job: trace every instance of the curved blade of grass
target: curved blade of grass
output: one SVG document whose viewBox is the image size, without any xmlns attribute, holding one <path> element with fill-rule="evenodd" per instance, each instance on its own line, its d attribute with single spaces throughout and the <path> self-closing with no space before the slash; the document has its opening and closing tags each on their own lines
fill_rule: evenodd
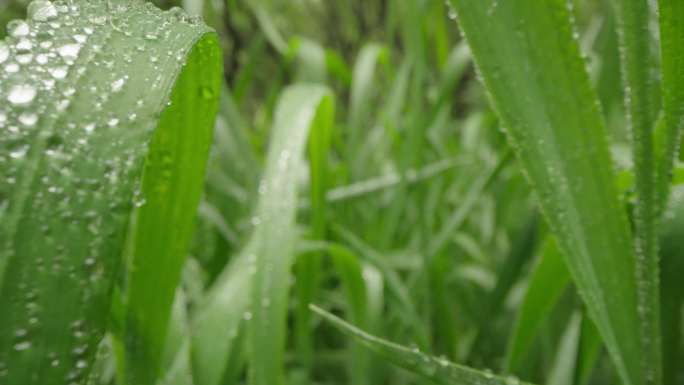
<svg viewBox="0 0 684 385">
<path fill-rule="evenodd" d="M 249 257 L 254 273 L 251 288 L 251 318 L 247 333 L 250 370 L 250 383 L 254 385 L 278 385 L 283 383 L 283 352 L 285 347 L 287 302 L 291 268 L 293 263 L 294 229 L 293 223 L 297 207 L 296 202 L 298 169 L 303 162 L 304 148 L 310 130 L 326 130 L 333 118 L 332 99 L 325 87 L 311 85 L 301 85 L 288 88 L 281 95 L 276 108 L 273 130 L 264 176 L 259 191 L 266 198 L 261 200 L 254 219 L 259 225 L 260 230 L 254 233 L 256 248 Z M 319 199 L 324 200 L 323 194 Z"/>
<path fill-rule="evenodd" d="M 327 64 L 326 53 L 322 46 L 316 42 L 302 37 L 290 39 L 290 49 L 293 55 L 297 55 L 298 65 L 296 76 L 298 82 L 308 82 L 325 84 L 327 77 Z"/>
<path fill-rule="evenodd" d="M 350 132 L 350 136 L 347 147 L 351 150 L 361 148 L 370 124 L 368 120 L 374 94 L 374 81 L 377 66 L 387 60 L 387 49 L 379 44 L 369 43 L 362 48 L 357 58 L 353 69 L 349 105 L 349 119 L 348 123 Z M 353 164 L 356 172 L 365 165 L 359 164 Z"/>
<path fill-rule="evenodd" d="M 684 269 L 684 247 L 683 241 L 684 217 L 684 190 L 680 185 L 673 189 L 672 199 L 669 206 L 669 210 L 665 213 L 661 234 L 661 253 L 662 259 L 661 280 L 660 284 L 662 293 L 661 302 L 661 322 L 664 341 L 668 342 L 663 344 L 663 384 L 675 384 L 684 366 L 681 359 L 682 355 L 682 307 L 684 303 L 684 292 L 682 288 L 681 273 Z"/>
<path fill-rule="evenodd" d="M 265 172 L 261 180 L 259 201 L 253 221 L 255 229 L 247 245 L 216 281 L 193 321 L 193 369 L 196 383 L 211 385 L 219 384 L 225 370 L 232 343 L 238 335 L 238 328 L 243 319 L 247 320 L 250 368 L 253 384 L 276 384 L 282 381 L 283 352 L 285 340 L 285 320 L 290 271 L 294 255 L 296 202 L 297 198 L 297 176 L 303 161 L 303 151 L 307 137 L 311 137 L 311 142 L 319 143 L 320 137 L 333 120 L 332 99 L 325 87 L 313 85 L 295 85 L 286 89 L 281 96 L 278 104 Z M 311 151 L 320 151 L 323 147 L 317 146 Z M 326 192 L 317 190 L 317 196 Z"/>
<path fill-rule="evenodd" d="M 613 0 L 618 23 L 617 29 L 621 48 L 621 65 L 628 125 L 631 132 L 636 191 L 637 198 L 634 212 L 637 291 L 643 362 L 643 376 L 642 380 L 644 384 L 661 384 L 661 367 L 659 305 L 658 239 L 657 234 L 659 197 L 656 186 L 656 173 L 658 169 L 654 153 L 654 128 L 656 117 L 654 101 L 652 97 L 653 83 L 651 72 L 653 68 L 652 57 L 650 50 L 651 35 L 649 30 L 650 12 L 647 0 Z"/>
<path fill-rule="evenodd" d="M 562 335 L 553 365 L 548 376 L 547 385 L 573 385 L 574 381 L 574 375 L 576 370 L 580 340 L 580 334 L 582 319 L 580 312 L 575 312 L 572 315 L 565 330 Z"/>
<path fill-rule="evenodd" d="M 508 372 L 515 373 L 522 369 L 523 362 L 541 328 L 542 324 L 558 301 L 570 282 L 570 276 L 554 238 L 549 237 L 546 242 L 539 262 L 533 271 L 509 341 L 505 367 Z"/>
<path fill-rule="evenodd" d="M 410 348 L 387 341 L 372 335 L 348 323 L 336 316 L 314 305 L 310 305 L 313 311 L 340 330 L 354 338 L 371 350 L 397 365 L 420 375 L 439 384 L 450 385 L 524 385 L 528 384 L 514 377 L 502 377 L 449 362 L 446 358 L 434 357 L 421 352 L 415 348 Z"/>
<path fill-rule="evenodd" d="M 156 265 L 148 279 L 161 287 L 172 287 L 168 297 L 155 297 L 151 313 L 130 313 L 131 342 L 140 343 L 143 331 L 149 347 L 140 351 L 151 372 L 158 361 L 175 282 L 158 274 L 169 271 L 157 257 L 163 255 L 171 267 L 185 255 L 185 235 L 190 229 L 200 191 L 216 103 L 215 86 L 221 69 L 216 38 L 205 26 L 185 17 L 179 10 L 164 12 L 138 1 L 110 3 L 103 1 L 76 1 L 69 4 L 42 2 L 27 24 L 22 24 L 6 41 L 12 51 L 8 63 L 18 60 L 31 61 L 12 74 L 4 72 L 0 75 L 0 110 L 5 128 L 0 139 L 0 227 L 0 306 L 4 311 L 0 321 L 0 383 L 11 385 L 79 383 L 85 377 L 108 318 L 111 292 L 127 234 L 134 264 L 143 269 L 151 264 Z M 135 225 L 126 230 L 131 209 L 140 205 L 134 218 Z M 143 297 L 130 296 L 133 304 L 142 304 Z"/>
<path fill-rule="evenodd" d="M 340 244 L 328 242 L 316 242 L 309 245 L 320 251 L 325 251 L 330 257 L 342 284 L 347 302 L 347 310 L 352 322 L 363 327 L 368 327 L 370 317 L 375 310 L 371 308 L 373 300 L 368 298 L 363 268 L 358 256 L 350 249 Z M 357 344 L 353 344 L 349 350 L 349 374 L 352 383 L 361 385 L 369 383 L 369 358 L 365 350 L 361 350 Z"/>
<path fill-rule="evenodd" d="M 311 124 L 315 128 L 310 130 L 308 150 L 309 160 L 311 216 L 310 220 L 311 236 L 314 240 L 325 240 L 326 233 L 327 201 L 326 197 L 328 186 L 328 156 L 331 144 L 333 104 L 324 106 L 330 111 L 321 111 L 321 115 Z M 307 305 L 314 300 L 318 291 L 320 277 L 321 253 L 314 252 L 303 255 L 296 262 L 296 290 L 298 301 L 296 317 L 296 343 L 299 358 L 307 370 L 311 369 L 313 357 L 313 346 L 311 326 L 311 314 Z"/>
<path fill-rule="evenodd" d="M 216 112 L 220 90 L 221 68 L 217 41 L 212 39 L 208 44 L 200 42 L 193 50 L 205 51 L 205 59 L 190 61 L 185 66 L 187 72 L 183 72 L 178 79 L 171 98 L 171 105 L 161 117 L 159 130 L 155 134 L 143 173 L 141 206 L 135 213 L 132 219 L 129 242 L 132 248 L 127 255 L 127 267 L 123 301 L 126 309 L 126 319 L 122 336 L 126 349 L 126 376 L 128 384 L 151 383 L 156 379 L 160 356 L 166 339 L 166 330 L 174 295 L 186 255 L 186 248 L 192 236 L 192 230 L 205 174 L 205 165 L 212 137 L 213 122 Z M 193 126 L 194 130 L 182 129 Z"/>
<path fill-rule="evenodd" d="M 231 349 L 239 336 L 241 324 L 249 307 L 251 279 L 253 275 L 250 269 L 250 262 L 247 257 L 256 247 L 255 242 L 251 241 L 240 254 L 223 271 L 207 294 L 205 302 L 200 305 L 191 324 L 191 357 L 193 376 L 196 384 L 219 385 L 230 358 Z"/>
<path fill-rule="evenodd" d="M 537 1 L 529 0 L 512 2 L 451 0 L 494 106 L 518 155 L 530 182 L 538 194 L 541 208 L 559 242 L 559 246 L 580 293 L 598 327 L 624 383 L 629 385 L 642 383 L 642 354 L 638 332 L 640 325 L 637 310 L 637 288 L 635 282 L 635 262 L 627 220 L 617 196 L 604 126 L 594 91 L 591 87 L 574 33 L 566 0 Z"/>
<path fill-rule="evenodd" d="M 673 0 L 658 0 L 659 14 L 662 81 L 661 85 L 663 101 L 663 117 L 665 126 L 664 133 L 656 142 L 656 150 L 658 169 L 658 189 L 657 202 L 667 202 L 669 187 L 674 161 L 679 152 L 682 130 L 684 123 L 684 25 L 681 21 L 684 17 L 684 2 Z M 665 207 L 660 207 L 661 212 Z"/>
<path fill-rule="evenodd" d="M 583 318 L 582 325 L 580 347 L 576 373 L 575 384 L 580 385 L 584 385 L 588 384 L 599 357 L 599 353 L 601 352 L 602 342 L 598 331 L 595 325 L 591 319 L 585 316 Z"/>
</svg>

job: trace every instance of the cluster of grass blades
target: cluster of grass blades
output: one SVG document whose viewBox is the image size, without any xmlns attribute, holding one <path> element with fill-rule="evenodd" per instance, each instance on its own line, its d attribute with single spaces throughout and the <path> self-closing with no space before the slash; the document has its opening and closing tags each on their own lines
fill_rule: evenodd
<svg viewBox="0 0 684 385">
<path fill-rule="evenodd" d="M 34 0 L 25 7 L 13 0 L 0 7 L 0 20 L 26 15 L 7 23 L 7 36 L 0 44 L 0 385 L 139 385 L 462 384 L 467 385 L 586 384 L 675 385 L 682 383 L 682 240 L 684 170 L 678 163 L 684 108 L 684 3 L 677 0 L 447 0 L 396 0 L 320 2 L 190 0 L 149 2 L 138 0 Z"/>
</svg>

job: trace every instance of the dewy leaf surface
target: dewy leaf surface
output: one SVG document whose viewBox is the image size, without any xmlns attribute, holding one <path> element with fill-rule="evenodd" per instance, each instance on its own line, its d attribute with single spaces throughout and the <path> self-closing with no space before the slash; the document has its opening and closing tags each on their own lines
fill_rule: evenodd
<svg viewBox="0 0 684 385">
<path fill-rule="evenodd" d="M 150 276 L 148 286 L 160 282 L 154 317 L 139 311 L 151 298 L 136 298 L 136 275 L 130 275 L 125 297 L 131 310 L 125 329 L 130 331 L 126 344 L 141 344 L 135 332 L 156 328 L 142 357 L 155 373 L 158 336 L 164 334 L 174 291 L 168 290 L 176 272 L 161 277 L 177 266 L 185 253 L 185 237 L 167 244 L 159 243 L 175 234 L 169 228 L 187 229 L 191 224 L 200 190 L 216 105 L 220 60 L 217 41 L 211 30 L 178 9 L 163 12 L 141 1 L 89 1 L 57 2 L 37 1 L 29 9 L 29 20 L 10 22 L 8 39 L 0 43 L 0 61 L 5 71 L 0 72 L 0 309 L 0 383 L 10 385 L 81 383 L 85 379 L 108 318 L 112 289 L 126 242 L 129 271 L 155 263 L 165 266 Z M 128 226 L 132 211 L 137 209 L 132 226 Z M 140 240 L 153 242 L 140 248 Z"/>
<path fill-rule="evenodd" d="M 635 261 L 627 218 L 618 200 L 604 126 L 595 93 L 591 87 L 571 21 L 571 13 L 565 0 L 482 1 L 452 0 L 461 27 L 468 41 L 490 97 L 529 180 L 538 194 L 541 207 L 556 237 L 571 274 L 604 340 L 623 382 L 627 384 L 640 384 L 642 379 L 642 355 L 640 346 L 635 277 Z"/>
<path fill-rule="evenodd" d="M 354 338 L 366 347 L 394 364 L 411 371 L 437 384 L 448 385 L 531 385 L 513 376 L 508 377 L 496 375 L 488 371 L 482 371 L 455 364 L 443 357 L 436 357 L 423 353 L 417 348 L 409 348 L 380 338 L 370 334 L 348 323 L 336 316 L 314 305 L 310 305 L 312 311 L 316 313 L 338 329 Z"/>
<path fill-rule="evenodd" d="M 251 302 L 247 335 L 250 366 L 250 382 L 254 385 L 283 385 L 284 352 L 287 329 L 288 292 L 290 284 L 290 272 L 294 257 L 295 229 L 293 225 L 296 216 L 297 176 L 304 159 L 304 152 L 310 130 L 326 130 L 333 121 L 333 102 L 328 90 L 324 86 L 302 84 L 287 88 L 280 96 L 275 111 L 273 134 L 259 191 L 262 196 L 253 219 L 256 228 L 248 246 L 250 269 L 254 272 L 251 284 Z"/>
<path fill-rule="evenodd" d="M 281 384 L 283 380 L 283 354 L 286 335 L 286 312 L 291 268 L 295 257 L 297 192 L 297 177 L 304 166 L 305 147 L 308 139 L 311 152 L 323 150 L 326 146 L 320 146 L 321 135 L 328 131 L 333 121 L 333 108 L 332 97 L 325 86 L 301 83 L 286 88 L 279 98 L 264 173 L 261 178 L 258 203 L 253 218 L 254 230 L 247 244 L 220 275 L 193 321 L 193 370 L 196 383 L 211 385 L 219 384 L 224 373 L 232 346 L 236 342 L 241 322 L 246 321 L 252 384 Z"/>
</svg>

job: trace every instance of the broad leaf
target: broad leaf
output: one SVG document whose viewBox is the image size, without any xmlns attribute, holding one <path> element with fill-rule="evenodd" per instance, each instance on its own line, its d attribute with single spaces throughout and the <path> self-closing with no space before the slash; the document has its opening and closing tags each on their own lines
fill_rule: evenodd
<svg viewBox="0 0 684 385">
<path fill-rule="evenodd" d="M 627 219 L 617 196 L 604 126 L 595 94 L 591 88 L 565 0 L 503 2 L 491 0 L 477 1 L 451 0 L 493 104 L 527 175 L 539 198 L 540 205 L 556 237 L 572 276 L 610 352 L 614 362 L 625 384 L 639 384 L 642 380 L 642 357 L 637 309 L 637 290 L 635 282 L 635 261 Z"/>
<path fill-rule="evenodd" d="M 4 130 L 0 142 L 0 302 L 4 317 L 0 317 L 0 383 L 11 385 L 79 383 L 85 378 L 108 319 L 112 289 L 125 248 L 128 271 L 124 292 L 127 312 L 118 331 L 126 334 L 126 364 L 126 377 L 136 383 L 153 383 L 160 358 L 175 287 L 199 197 L 217 102 L 217 88 L 221 65 L 217 39 L 207 27 L 176 9 L 165 13 L 144 2 L 75 1 L 61 2 L 36 1 L 29 8 L 29 20 L 10 22 L 8 39 L 0 44 L 0 62 L 17 70 L 0 72 L 0 125 Z"/>
</svg>

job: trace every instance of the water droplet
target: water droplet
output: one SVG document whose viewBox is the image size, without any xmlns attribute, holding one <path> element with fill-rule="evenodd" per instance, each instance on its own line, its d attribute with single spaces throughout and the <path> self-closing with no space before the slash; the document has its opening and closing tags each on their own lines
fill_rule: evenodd
<svg viewBox="0 0 684 385">
<path fill-rule="evenodd" d="M 66 60 L 74 60 L 77 58 L 81 48 L 81 45 L 74 43 L 72 44 L 67 44 L 60 47 L 57 50 L 60 56 Z"/>
<path fill-rule="evenodd" d="M 64 79 L 67 75 L 68 71 L 67 67 L 54 67 L 56 68 L 51 68 L 49 71 L 53 78 L 58 79 Z"/>
<path fill-rule="evenodd" d="M 57 16 L 58 14 L 56 7 L 49 1 L 38 0 L 34 0 L 29 4 L 27 9 L 27 13 L 33 20 L 38 21 L 47 21 Z"/>
<path fill-rule="evenodd" d="M 31 346 L 32 345 L 30 341 L 23 341 L 14 345 L 14 350 L 19 351 L 23 351 L 28 350 Z"/>
<path fill-rule="evenodd" d="M 8 45 L 3 41 L 0 41 L 0 63 L 2 63 L 6 61 L 9 56 L 10 53 Z"/>
<path fill-rule="evenodd" d="M 21 20 L 11 20 L 7 25 L 7 31 L 10 36 L 17 37 L 22 37 L 27 36 L 30 32 L 30 27 L 25 21 Z"/>
<path fill-rule="evenodd" d="M 6 99 L 12 104 L 17 105 L 23 105 L 31 103 L 34 99 L 37 93 L 35 88 L 30 85 L 26 84 L 24 85 L 17 85 L 12 87 Z"/>
<path fill-rule="evenodd" d="M 26 52 L 31 50 L 32 49 L 32 45 L 31 41 L 27 38 L 23 37 L 23 38 L 19 39 L 15 47 L 16 47 L 17 52 Z"/>
<path fill-rule="evenodd" d="M 18 64 L 16 63 L 8 63 L 5 67 L 5 71 L 8 73 L 14 73 L 18 72 L 19 68 Z"/>
<path fill-rule="evenodd" d="M 19 117 L 19 122 L 26 126 L 34 126 L 38 120 L 38 115 L 32 112 L 23 112 Z"/>
<path fill-rule="evenodd" d="M 119 92 L 123 87 L 125 83 L 125 78 L 121 78 L 112 82 L 111 85 L 112 92 Z"/>
</svg>

